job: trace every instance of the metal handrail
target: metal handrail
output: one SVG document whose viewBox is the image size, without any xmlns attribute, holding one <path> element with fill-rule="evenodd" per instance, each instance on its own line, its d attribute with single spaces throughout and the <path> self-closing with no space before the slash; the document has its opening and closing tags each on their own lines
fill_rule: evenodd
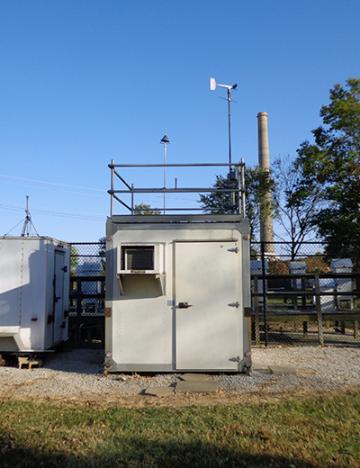
<svg viewBox="0 0 360 468">
<path fill-rule="evenodd" d="M 121 164 L 115 163 L 113 159 L 108 166 L 111 171 L 111 185 L 108 193 L 110 196 L 110 217 L 113 216 L 114 199 L 128 210 L 131 214 L 135 214 L 135 194 L 166 194 L 191 193 L 195 194 L 208 193 L 233 194 L 233 201 L 232 206 L 235 212 L 245 217 L 245 165 L 243 161 L 236 163 L 184 163 L 162 164 Z M 227 167 L 235 172 L 236 187 L 232 188 L 196 187 L 177 187 L 173 188 L 161 187 L 136 187 L 127 181 L 115 168 L 171 168 L 173 167 L 195 167 L 199 168 L 204 167 Z M 197 207 L 189 207 L 185 208 L 177 207 L 165 207 L 165 203 L 163 208 L 151 208 L 165 215 L 167 212 L 184 211 L 190 212 L 195 211 L 205 211 L 201 208 Z M 127 203 L 117 195 L 130 195 L 131 199 L 131 204 Z M 115 188 L 115 179 L 118 179 L 126 188 L 120 189 Z"/>
</svg>

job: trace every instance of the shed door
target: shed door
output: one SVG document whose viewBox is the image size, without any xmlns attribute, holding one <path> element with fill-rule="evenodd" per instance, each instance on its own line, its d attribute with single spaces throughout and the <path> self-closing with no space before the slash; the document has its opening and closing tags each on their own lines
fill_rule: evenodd
<svg viewBox="0 0 360 468">
<path fill-rule="evenodd" d="M 239 247 L 236 242 L 177 242 L 175 248 L 176 345 L 176 368 L 180 370 L 222 369 L 237 370 L 242 348 L 242 306 L 239 286 L 240 282 L 241 267 Z"/>
<path fill-rule="evenodd" d="M 65 253 L 59 250 L 55 250 L 55 261 L 54 284 L 54 320 L 53 339 L 55 343 L 62 341 L 63 335 L 63 330 L 61 327 L 63 323 L 64 319 L 64 281 Z"/>
</svg>

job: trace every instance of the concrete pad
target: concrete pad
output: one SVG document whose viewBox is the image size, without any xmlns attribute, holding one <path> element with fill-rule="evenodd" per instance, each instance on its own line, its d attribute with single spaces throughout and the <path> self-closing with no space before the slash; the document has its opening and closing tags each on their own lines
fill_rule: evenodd
<svg viewBox="0 0 360 468">
<path fill-rule="evenodd" d="M 296 375 L 297 373 L 297 372 L 295 368 L 280 366 L 269 366 L 269 370 L 271 374 L 276 375 Z"/>
<path fill-rule="evenodd" d="M 176 392 L 179 393 L 212 393 L 217 391 L 218 389 L 217 384 L 214 382 L 202 381 L 204 382 L 198 381 L 190 381 L 192 382 L 184 381 L 179 381 L 176 385 Z"/>
<path fill-rule="evenodd" d="M 212 381 L 211 375 L 207 374 L 190 373 L 180 374 L 180 378 L 182 381 L 193 382 L 199 382 Z"/>
<path fill-rule="evenodd" d="M 174 394 L 174 388 L 172 387 L 147 387 L 142 393 L 145 395 L 160 397 L 162 397 L 169 396 Z"/>
<path fill-rule="evenodd" d="M 253 368 L 250 373 L 250 375 L 257 374 L 267 374 L 267 375 L 272 373 L 270 368 Z"/>
</svg>

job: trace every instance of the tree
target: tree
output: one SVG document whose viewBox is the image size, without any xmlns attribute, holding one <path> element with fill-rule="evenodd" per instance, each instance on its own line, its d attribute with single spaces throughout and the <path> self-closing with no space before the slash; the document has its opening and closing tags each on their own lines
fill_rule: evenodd
<svg viewBox="0 0 360 468">
<path fill-rule="evenodd" d="M 249 220 L 251 238 L 254 239 L 260 225 L 260 213 L 261 201 L 264 197 L 263 196 L 265 192 L 273 189 L 273 180 L 265 173 L 257 168 L 251 168 L 247 167 L 245 170 L 245 193 L 246 215 Z M 200 199 L 201 207 L 206 211 L 212 214 L 232 214 L 236 212 L 237 208 L 237 199 L 234 204 L 232 192 L 213 191 L 210 195 L 200 195 Z M 213 188 L 220 189 L 237 189 L 237 180 L 232 179 L 218 174 Z M 262 213 L 266 214 L 266 210 L 271 208 L 263 206 Z"/>
<path fill-rule="evenodd" d="M 75 274 L 77 269 L 78 264 L 79 262 L 78 251 L 74 245 L 71 245 L 70 250 L 70 269 L 72 274 Z"/>
<path fill-rule="evenodd" d="M 299 198 L 295 196 L 298 187 L 301 180 L 301 173 L 295 166 L 295 161 L 288 156 L 275 159 L 272 168 L 272 176 L 274 181 L 273 200 L 274 209 L 279 226 L 276 236 L 282 241 L 289 241 L 289 252 L 292 261 L 295 259 L 303 242 L 314 232 L 314 221 L 318 211 L 320 198 L 318 189 L 312 191 L 307 197 Z"/>
<path fill-rule="evenodd" d="M 313 220 L 313 224 L 327 243 L 327 254 L 331 256 L 351 256 L 355 262 L 360 263 L 360 79 L 349 79 L 344 86 L 337 84 L 330 90 L 330 103 L 322 107 L 320 113 L 324 124 L 313 131 L 314 139 L 313 145 L 306 141 L 300 146 L 295 166 L 300 171 L 301 175 L 293 201 L 300 204 L 315 192 L 319 193 L 322 204 Z"/>
<path fill-rule="evenodd" d="M 98 255 L 99 255 L 102 272 L 105 272 L 106 262 L 106 237 L 101 237 L 100 239 L 99 237 Z"/>
<path fill-rule="evenodd" d="M 149 204 L 143 203 L 139 203 L 141 204 L 136 204 L 134 208 L 134 214 L 137 215 L 156 215 L 160 214 L 160 211 L 156 209 L 153 209 Z"/>
</svg>

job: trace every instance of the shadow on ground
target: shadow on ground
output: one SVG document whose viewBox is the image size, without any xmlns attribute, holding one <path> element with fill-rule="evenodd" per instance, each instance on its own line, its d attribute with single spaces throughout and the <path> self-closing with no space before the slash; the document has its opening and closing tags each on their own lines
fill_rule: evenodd
<svg viewBox="0 0 360 468">
<path fill-rule="evenodd" d="M 273 456 L 266 453 L 258 455 L 218 447 L 214 445 L 198 443 L 152 442 L 146 440 L 134 438 L 113 439 L 111 447 L 103 447 L 92 455 L 78 455 L 67 453 L 44 451 L 40 449 L 29 449 L 22 446 L 9 439 L 0 438 L 0 467 L 5 468 L 33 468 L 70 467 L 75 468 L 141 466 L 146 467 L 230 467 L 296 467 L 315 467 L 315 465 L 296 458 Z"/>
</svg>

